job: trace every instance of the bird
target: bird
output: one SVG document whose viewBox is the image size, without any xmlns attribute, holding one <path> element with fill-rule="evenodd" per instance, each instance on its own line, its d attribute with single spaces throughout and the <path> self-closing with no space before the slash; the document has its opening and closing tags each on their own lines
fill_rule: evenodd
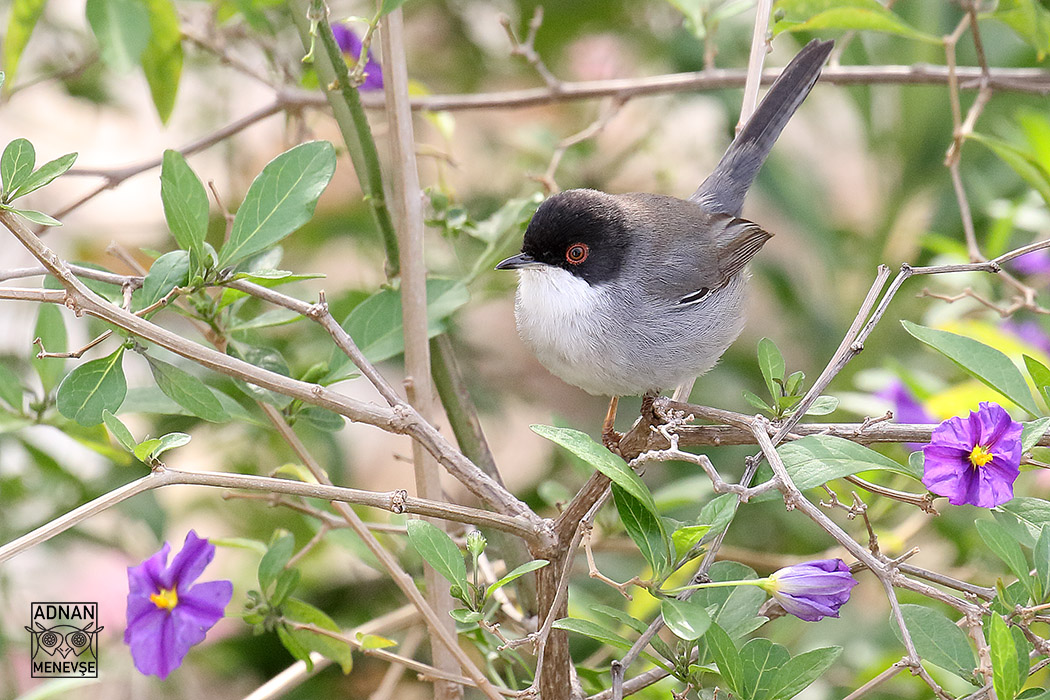
<svg viewBox="0 0 1050 700">
<path fill-rule="evenodd" d="M 612 397 L 602 433 L 604 443 L 613 449 L 619 439 L 613 428 L 618 397 L 641 395 L 650 401 L 660 392 L 700 376 L 712 368 L 745 327 L 747 264 L 773 234 L 740 216 L 746 194 L 779 135 L 816 82 L 834 43 L 813 39 L 788 63 L 712 172 L 688 199 L 649 193 L 611 194 L 592 189 L 569 189 L 548 197 L 537 209 L 524 232 L 521 252 L 498 263 L 495 269 L 518 271 L 515 314 L 518 335 L 551 373 L 591 394 Z"/>
</svg>

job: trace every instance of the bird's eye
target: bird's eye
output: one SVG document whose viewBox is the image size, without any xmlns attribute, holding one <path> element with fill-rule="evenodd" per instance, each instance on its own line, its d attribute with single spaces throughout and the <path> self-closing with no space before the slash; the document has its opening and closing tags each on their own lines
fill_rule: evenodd
<svg viewBox="0 0 1050 700">
<path fill-rule="evenodd" d="M 588 256 L 589 250 L 588 246 L 583 243 L 577 243 L 570 246 L 566 252 L 566 260 L 571 264 L 578 265 L 585 261 Z"/>
</svg>

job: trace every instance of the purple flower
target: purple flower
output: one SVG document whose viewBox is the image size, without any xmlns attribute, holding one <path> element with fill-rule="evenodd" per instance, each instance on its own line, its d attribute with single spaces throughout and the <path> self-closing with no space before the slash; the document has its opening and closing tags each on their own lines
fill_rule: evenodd
<svg viewBox="0 0 1050 700">
<path fill-rule="evenodd" d="M 789 613 L 805 621 L 817 621 L 825 617 L 838 617 L 839 608 L 848 601 L 851 590 L 858 582 L 849 571 L 849 567 L 840 559 L 829 559 L 809 562 L 785 567 L 771 574 L 761 586 Z"/>
<path fill-rule="evenodd" d="M 352 69 L 361 55 L 362 42 L 355 32 L 344 24 L 339 23 L 330 25 L 337 44 L 342 52 L 347 63 Z M 383 79 L 380 67 L 369 49 L 364 72 L 364 82 L 358 86 L 358 90 L 378 90 L 383 88 Z"/>
<path fill-rule="evenodd" d="M 913 393 L 904 382 L 894 377 L 887 386 L 874 395 L 891 403 L 894 418 L 896 422 L 910 424 L 927 424 L 935 422 L 934 418 L 917 399 Z M 906 447 L 914 451 L 921 449 L 923 445 L 915 443 L 906 443 Z"/>
<path fill-rule="evenodd" d="M 1022 451 L 1021 442 L 1022 424 L 1012 420 L 1002 407 L 990 402 L 981 402 L 977 412 L 971 411 L 968 418 L 956 417 L 946 420 L 933 431 L 931 442 L 923 448 L 924 458 L 923 484 L 933 493 L 947 497 L 952 505 L 969 504 L 990 509 L 1013 499 L 1013 483 L 1017 479 Z"/>
<path fill-rule="evenodd" d="M 187 535 L 182 549 L 168 566 L 167 562 L 170 546 L 167 542 L 160 551 L 137 566 L 128 568 L 129 590 L 127 602 L 127 627 L 124 640 L 130 647 L 135 666 L 141 673 L 165 678 L 180 665 L 191 647 L 204 640 L 207 632 L 224 614 L 224 609 L 231 599 L 233 590 L 232 582 L 224 580 L 194 584 L 214 555 L 216 547 L 191 530 Z"/>
<path fill-rule="evenodd" d="M 895 377 L 885 388 L 875 394 L 876 397 L 886 400 L 893 406 L 893 416 L 896 422 L 912 424 L 922 424 L 936 422 L 933 417 L 917 399 L 911 390 L 899 379 Z"/>
<path fill-rule="evenodd" d="M 1015 270 L 1020 273 L 1026 275 L 1050 275 L 1050 250 L 1043 248 L 1021 256 L 1012 260 L 1011 263 Z"/>
<path fill-rule="evenodd" d="M 1033 320 L 1027 320 L 1019 322 L 1007 319 L 1001 323 L 1001 328 L 1010 333 L 1023 342 L 1041 351 L 1046 354 L 1050 355 L 1050 337 L 1048 337 L 1041 324 Z"/>
</svg>

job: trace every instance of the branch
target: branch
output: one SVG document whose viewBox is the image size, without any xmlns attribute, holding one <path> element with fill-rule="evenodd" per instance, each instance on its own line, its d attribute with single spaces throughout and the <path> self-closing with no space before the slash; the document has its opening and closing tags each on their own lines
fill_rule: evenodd
<svg viewBox="0 0 1050 700">
<path fill-rule="evenodd" d="M 529 524 L 522 520 L 456 504 L 435 501 L 408 496 L 404 491 L 378 492 L 321 484 L 314 484 L 277 478 L 218 472 L 192 472 L 169 469 L 162 466 L 144 477 L 103 495 L 0 547 L 0 564 L 35 545 L 45 541 L 111 507 L 143 492 L 171 485 L 193 485 L 290 495 L 374 507 L 394 513 L 409 513 L 500 530 L 528 540 L 532 539 L 532 530 Z"/>
</svg>

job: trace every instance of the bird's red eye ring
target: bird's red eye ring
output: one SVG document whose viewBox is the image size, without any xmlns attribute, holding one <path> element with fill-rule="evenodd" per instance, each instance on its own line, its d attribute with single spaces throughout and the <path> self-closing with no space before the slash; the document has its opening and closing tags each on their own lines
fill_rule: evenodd
<svg viewBox="0 0 1050 700">
<path fill-rule="evenodd" d="M 587 259 L 589 253 L 589 249 L 587 245 L 583 243 L 577 243 L 570 246 L 566 252 L 566 259 L 570 264 L 579 265 Z"/>
</svg>

